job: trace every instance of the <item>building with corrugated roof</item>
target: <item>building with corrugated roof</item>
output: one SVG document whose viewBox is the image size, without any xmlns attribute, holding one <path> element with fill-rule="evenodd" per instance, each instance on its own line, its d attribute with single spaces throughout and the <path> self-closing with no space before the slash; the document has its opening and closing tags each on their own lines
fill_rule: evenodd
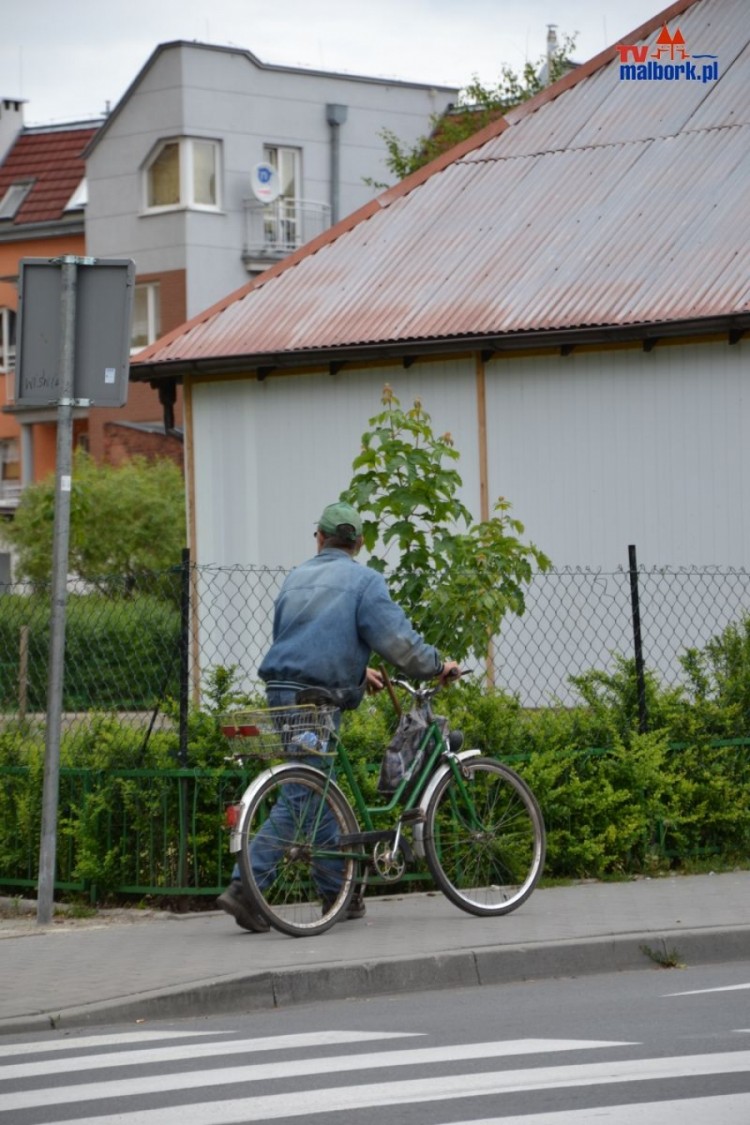
<svg viewBox="0 0 750 1125">
<path fill-rule="evenodd" d="M 403 403 L 420 396 L 437 432 L 450 429 L 460 453 L 465 503 L 478 516 L 489 513 L 495 496 L 508 496 L 531 538 L 560 566 L 626 566 L 628 544 L 636 544 L 641 563 L 750 565 L 750 529 L 743 510 L 750 483 L 746 436 L 750 429 L 750 223 L 750 27 L 745 0 L 679 0 L 628 36 L 461 145 L 358 210 L 288 258 L 152 345 L 131 369 L 132 379 L 183 384 L 187 406 L 187 457 L 192 555 L 200 563 L 294 564 L 310 552 L 309 530 L 321 507 L 347 485 L 367 419 L 378 411 L 382 386 L 388 381 Z"/>
</svg>

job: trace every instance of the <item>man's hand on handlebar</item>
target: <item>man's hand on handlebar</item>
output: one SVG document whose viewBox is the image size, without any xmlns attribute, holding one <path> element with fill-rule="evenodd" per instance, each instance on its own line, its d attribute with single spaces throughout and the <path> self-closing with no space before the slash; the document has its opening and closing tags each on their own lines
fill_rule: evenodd
<svg viewBox="0 0 750 1125">
<path fill-rule="evenodd" d="M 456 661 L 449 660 L 444 663 L 439 677 L 439 681 L 442 687 L 449 682 L 459 679 L 462 673 L 460 666 Z"/>
</svg>

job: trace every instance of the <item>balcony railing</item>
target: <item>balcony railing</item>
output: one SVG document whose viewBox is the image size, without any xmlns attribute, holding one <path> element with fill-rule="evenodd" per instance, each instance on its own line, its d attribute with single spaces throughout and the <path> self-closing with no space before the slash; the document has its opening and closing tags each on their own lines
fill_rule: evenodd
<svg viewBox="0 0 750 1125">
<path fill-rule="evenodd" d="M 281 197 L 271 204 L 263 204 L 254 199 L 245 199 L 245 243 L 242 257 L 249 269 L 257 268 L 286 256 L 330 227 L 330 205 L 314 201 L 291 199 Z"/>
</svg>

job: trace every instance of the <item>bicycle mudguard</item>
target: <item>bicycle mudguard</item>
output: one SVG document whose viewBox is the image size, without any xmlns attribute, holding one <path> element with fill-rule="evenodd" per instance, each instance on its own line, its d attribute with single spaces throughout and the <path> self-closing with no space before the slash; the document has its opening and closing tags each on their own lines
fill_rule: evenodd
<svg viewBox="0 0 750 1125">
<path fill-rule="evenodd" d="M 420 797 L 418 811 L 424 816 L 439 781 L 451 770 L 448 762 L 443 762 L 432 776 Z M 423 841 L 424 825 L 424 819 L 414 824 L 412 832 L 412 840 L 415 854 L 420 858 L 424 858 L 425 854 Z M 477 748 L 461 751 L 455 755 L 458 760 L 463 761 L 469 758 L 481 756 L 483 752 Z"/>
<path fill-rule="evenodd" d="M 239 803 L 236 827 L 232 829 L 230 836 L 229 851 L 233 854 L 240 852 L 242 848 L 242 835 L 241 831 L 247 810 L 256 793 L 269 777 L 278 776 L 288 772 L 301 769 L 314 773 L 321 773 L 313 767 L 302 761 L 296 760 L 286 762 L 270 767 L 258 775 L 245 790 Z M 340 797 L 348 804 L 348 800 L 334 780 L 329 780 L 329 788 L 337 791 Z"/>
</svg>

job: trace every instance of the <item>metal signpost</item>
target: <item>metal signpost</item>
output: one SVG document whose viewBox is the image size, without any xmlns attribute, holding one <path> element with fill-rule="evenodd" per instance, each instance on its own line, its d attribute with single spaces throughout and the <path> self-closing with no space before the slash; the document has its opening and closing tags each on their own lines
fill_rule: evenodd
<svg viewBox="0 0 750 1125">
<path fill-rule="evenodd" d="M 133 261 L 68 256 L 57 259 L 26 259 L 21 261 L 16 366 L 16 401 L 20 405 L 57 407 L 56 479 L 46 737 L 38 889 L 37 922 L 49 924 L 53 912 L 62 714 L 72 468 L 73 411 L 76 406 L 123 406 L 127 399 L 129 348 L 135 269 Z"/>
</svg>

